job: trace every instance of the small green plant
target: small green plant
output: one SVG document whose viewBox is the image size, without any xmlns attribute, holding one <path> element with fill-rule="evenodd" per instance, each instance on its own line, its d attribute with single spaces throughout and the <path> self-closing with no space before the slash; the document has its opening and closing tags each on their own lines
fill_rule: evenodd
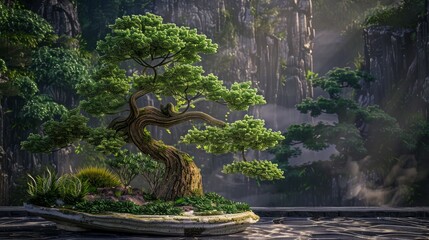
<svg viewBox="0 0 429 240">
<path fill-rule="evenodd" d="M 152 193 L 156 187 L 158 187 L 160 180 L 163 175 L 165 170 L 164 165 L 156 161 L 149 156 L 141 153 L 134 154 L 126 150 L 119 152 L 119 154 L 113 158 L 107 161 L 108 166 L 119 176 L 121 182 L 124 186 L 128 186 L 133 179 L 139 174 L 143 176 L 149 185 L 149 191 Z"/>
<path fill-rule="evenodd" d="M 145 179 L 149 186 L 149 194 L 154 195 L 156 189 L 159 188 L 164 176 L 165 172 L 165 165 L 155 160 L 149 156 L 145 155 L 145 157 L 142 157 L 142 163 L 141 161 L 142 167 L 140 173 L 143 178 Z"/>
<path fill-rule="evenodd" d="M 183 213 L 183 211 L 181 208 L 174 206 L 174 202 L 168 201 L 167 202 L 161 201 L 156 201 L 154 202 L 149 203 L 146 205 L 142 206 L 142 214 L 151 215 L 179 215 Z"/>
<path fill-rule="evenodd" d="M 57 200 L 58 194 L 58 190 L 55 176 L 48 168 L 43 176 L 38 176 L 34 177 L 29 174 L 27 175 L 30 179 L 27 184 L 29 189 L 27 191 L 30 197 L 29 202 L 30 203 L 41 206 L 45 206 L 49 207 L 55 205 L 55 201 Z"/>
<path fill-rule="evenodd" d="M 57 184 L 58 192 L 60 197 L 64 202 L 66 204 L 73 205 L 79 202 L 82 202 L 85 196 L 89 191 L 89 186 L 87 182 L 86 181 L 82 181 L 77 177 L 73 175 L 67 174 L 66 174 L 62 176 L 57 180 Z"/>
<path fill-rule="evenodd" d="M 99 188 L 110 187 L 115 187 L 121 185 L 121 183 L 117 175 L 116 175 L 107 169 L 102 167 L 98 167 L 92 166 L 94 167 L 87 167 L 80 170 L 79 171 L 76 175 L 82 182 L 87 182 L 89 186 L 89 192 L 96 192 L 98 187 Z"/>
<path fill-rule="evenodd" d="M 284 172 L 278 168 L 278 164 L 273 163 L 267 160 L 262 160 L 258 161 L 254 160 L 255 161 L 237 161 L 230 164 L 225 165 L 222 171 L 223 173 L 232 174 L 239 173 L 254 179 L 258 180 L 269 180 L 282 179 L 285 177 L 283 176 Z"/>
<path fill-rule="evenodd" d="M 250 208 L 248 204 L 239 202 L 235 202 L 227 199 L 220 195 L 212 192 L 213 193 L 207 193 L 202 196 L 195 196 L 180 198 L 175 201 L 175 204 L 179 206 L 191 206 L 195 208 L 196 215 L 210 215 L 223 214 L 228 213 L 226 214 L 238 213 L 248 211 L 250 211 Z"/>
</svg>

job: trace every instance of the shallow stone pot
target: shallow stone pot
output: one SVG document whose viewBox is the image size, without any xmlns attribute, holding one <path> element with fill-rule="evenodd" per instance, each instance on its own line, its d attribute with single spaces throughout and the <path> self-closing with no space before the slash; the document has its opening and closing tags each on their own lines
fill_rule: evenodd
<svg viewBox="0 0 429 240">
<path fill-rule="evenodd" d="M 182 236 L 196 236 L 225 235 L 232 234 L 244 231 L 247 227 L 259 220 L 259 217 L 251 211 L 234 214 L 212 215 L 208 216 L 180 215 L 176 216 L 170 215 L 137 215 L 122 213 L 96 214 L 92 214 L 75 211 L 67 209 L 62 209 L 34 206 L 36 205 L 25 204 L 24 207 L 31 214 L 39 216 L 56 223 L 58 228 L 70 231 L 85 231 L 93 229 L 115 232 L 144 234 L 159 235 Z"/>
</svg>

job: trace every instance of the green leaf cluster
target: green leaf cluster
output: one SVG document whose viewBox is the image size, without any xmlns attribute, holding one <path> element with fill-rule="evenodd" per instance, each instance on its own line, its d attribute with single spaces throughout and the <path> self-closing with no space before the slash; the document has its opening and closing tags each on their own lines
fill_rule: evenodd
<svg viewBox="0 0 429 240">
<path fill-rule="evenodd" d="M 143 63 L 148 63 L 147 60 L 152 60 L 156 57 L 163 56 L 171 57 L 174 61 L 182 63 L 194 63 L 200 61 L 200 53 L 214 53 L 217 49 L 217 45 L 212 43 L 210 39 L 207 39 L 205 35 L 197 34 L 197 30 L 186 27 L 179 27 L 171 23 L 164 24 L 161 17 L 148 13 L 144 15 L 137 15 L 125 16 L 116 20 L 114 24 L 110 26 L 112 33 L 107 35 L 105 39 L 97 43 L 97 49 L 100 53 L 101 57 L 109 61 L 118 62 L 130 59 Z"/>
<path fill-rule="evenodd" d="M 46 95 L 36 95 L 26 102 L 24 106 L 22 107 L 21 112 L 22 117 L 28 121 L 33 124 L 35 123 L 39 123 L 47 121 L 53 119 L 57 116 L 61 116 L 67 112 L 67 110 L 64 105 L 59 104 Z"/>
<path fill-rule="evenodd" d="M 88 128 L 87 126 L 88 118 L 80 115 L 78 109 L 74 109 L 61 116 L 61 121 L 54 121 L 52 120 L 47 122 L 44 127 L 44 133 L 43 135 L 31 133 L 27 139 L 21 143 L 22 148 L 29 151 L 36 152 L 51 152 L 55 148 L 62 148 L 67 146 L 71 143 L 76 142 L 88 133 Z"/>
<path fill-rule="evenodd" d="M 204 71 L 201 66 L 194 66 L 186 64 L 180 64 L 165 69 L 165 72 L 158 77 L 155 82 L 152 75 L 141 75 L 133 76 L 133 80 L 136 89 L 152 89 L 155 94 L 163 96 L 171 96 L 176 99 L 178 107 L 187 104 L 188 99 L 195 99 L 202 96 L 207 96 L 208 99 L 219 99 L 221 94 L 226 90 L 221 81 L 215 76 L 213 74 L 203 75 Z"/>
<path fill-rule="evenodd" d="M 245 82 L 239 83 L 235 82 L 228 91 L 224 91 L 222 95 L 221 95 L 224 100 L 227 104 L 228 108 L 232 110 L 248 110 L 249 106 L 261 104 L 265 104 L 266 102 L 263 96 L 257 94 L 257 90 L 251 87 L 251 82 Z"/>
<path fill-rule="evenodd" d="M 86 80 L 89 78 L 89 66 L 90 64 L 88 60 L 80 55 L 78 51 L 62 48 L 56 48 L 42 47 L 34 51 L 31 64 L 30 69 L 35 75 L 35 82 L 40 85 L 49 86 L 53 86 L 65 89 L 74 89 L 76 84 Z"/>
<path fill-rule="evenodd" d="M 31 133 L 26 140 L 21 142 L 21 147 L 26 150 L 34 152 L 48 153 L 49 152 L 56 148 L 61 148 L 69 146 L 73 143 L 77 143 L 82 140 L 83 140 L 92 145 L 98 151 L 107 155 L 110 154 L 117 154 L 125 144 L 123 136 L 115 131 L 104 127 L 93 128 L 87 127 L 88 119 L 80 113 L 78 109 L 73 109 L 63 114 L 60 121 L 51 120 L 46 122 L 44 125 L 43 134 L 37 134 Z"/>
<path fill-rule="evenodd" d="M 249 149 L 260 150 L 265 150 L 276 145 L 279 141 L 284 139 L 280 132 L 275 132 L 264 127 L 265 121 L 260 119 L 255 119 L 251 116 L 245 115 L 243 119 L 232 123 L 228 123 L 222 127 L 207 126 L 203 131 L 196 128 L 189 130 L 187 134 L 181 139 L 182 142 L 192 144 L 196 144 L 197 148 L 203 149 L 207 152 L 217 154 L 242 151 Z"/>
<path fill-rule="evenodd" d="M 150 175 L 156 173 L 159 171 L 164 172 L 165 168 L 164 165 L 153 159 L 148 155 L 145 155 L 141 153 L 132 153 L 127 150 L 123 150 L 117 155 L 112 158 L 107 160 L 107 164 L 120 178 L 121 182 L 124 186 L 128 186 L 133 179 L 139 174 L 146 176 L 152 176 Z M 153 181 L 150 178 L 146 181 Z"/>
<path fill-rule="evenodd" d="M 254 179 L 263 181 L 266 180 L 272 181 L 273 180 L 283 179 L 284 178 L 283 174 L 285 173 L 277 167 L 279 165 L 267 160 L 253 160 L 251 161 L 236 161 L 230 164 L 224 165 L 222 172 L 229 174 L 235 174 L 239 173 Z"/>
<path fill-rule="evenodd" d="M 307 77 L 311 82 L 314 87 L 319 87 L 328 93 L 331 99 L 337 99 L 341 97 L 342 89 L 346 88 L 350 88 L 358 91 L 361 87 L 360 82 L 363 81 L 371 81 L 373 80 L 369 75 L 362 71 L 356 70 L 352 70 L 347 67 L 343 68 L 335 68 L 327 72 L 325 76 L 320 77 L 316 74 L 308 73 Z"/>
<path fill-rule="evenodd" d="M 9 82 L 12 88 L 14 88 L 17 93 L 16 95 L 17 95 L 25 99 L 29 99 L 33 97 L 35 94 L 39 92 L 38 86 L 37 85 L 34 81 L 33 77 L 29 74 L 16 71 L 10 71 L 12 72 L 8 72 L 8 74 L 10 78 L 10 82 Z"/>
<path fill-rule="evenodd" d="M 367 146 L 372 144 L 372 138 L 378 139 L 383 134 L 388 134 L 388 136 L 393 136 L 400 133 L 397 126 L 391 126 L 391 127 L 384 125 L 377 128 L 373 125 L 369 125 L 373 130 L 369 136 L 362 136 L 362 134 L 354 124 L 346 123 L 338 123 L 328 124 L 320 122 L 315 125 L 305 124 L 291 125 L 284 134 L 285 140 L 280 145 L 270 151 L 276 155 L 276 159 L 288 159 L 297 156 L 301 154 L 301 150 L 293 145 L 302 144 L 303 147 L 314 151 L 319 151 L 325 149 L 331 145 L 335 145 L 337 151 L 339 151 L 340 157 L 348 156 L 352 156 L 355 158 L 361 158 L 368 153 Z"/>
<path fill-rule="evenodd" d="M 78 94 L 85 98 L 79 102 L 82 109 L 91 114 L 98 116 L 100 116 L 106 113 L 114 113 L 117 109 L 125 104 L 127 100 L 127 97 L 131 88 L 130 82 L 131 78 L 127 78 L 124 70 L 120 69 L 117 65 L 107 64 L 101 64 L 92 74 L 90 79 L 85 79 L 77 85 Z"/>
<path fill-rule="evenodd" d="M 429 123 L 423 117 L 412 118 L 408 128 L 401 134 L 403 134 L 402 138 L 406 148 L 411 151 L 420 152 L 421 155 L 425 155 L 425 153 L 429 153 Z"/>
<path fill-rule="evenodd" d="M 49 41 L 53 39 L 53 30 L 50 24 L 37 14 L 29 10 L 17 8 L 11 8 L 7 7 L 0 3 L 0 33 L 2 39 L 7 39 L 7 41 L 12 43 L 18 47 L 26 47 L 33 48 L 45 41 Z"/>
<path fill-rule="evenodd" d="M 107 155 L 112 154 L 118 154 L 122 148 L 126 143 L 122 135 L 114 130 L 103 127 L 98 127 L 96 128 L 88 128 L 88 133 L 82 138 L 87 142 L 95 147 L 95 151 L 96 150 Z"/>
<path fill-rule="evenodd" d="M 176 101 L 179 108 L 192 100 L 196 100 L 200 97 L 204 97 L 208 100 L 226 104 L 229 109 L 237 111 L 244 110 L 248 110 L 249 106 L 261 104 L 265 104 L 266 102 L 263 97 L 257 93 L 257 90 L 251 87 L 251 82 L 233 83 L 229 90 L 214 74 L 203 75 L 204 71 L 200 66 L 185 65 L 176 65 L 172 67 L 166 68 L 164 73 L 160 75 L 155 82 L 152 75 L 137 75 L 132 78 L 136 89 L 153 89 L 154 94 L 165 96 L 172 96 Z"/>
</svg>

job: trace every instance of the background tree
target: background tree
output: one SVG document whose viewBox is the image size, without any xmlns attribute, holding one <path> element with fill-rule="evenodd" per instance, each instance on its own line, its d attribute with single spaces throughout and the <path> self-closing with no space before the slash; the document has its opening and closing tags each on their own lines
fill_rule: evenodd
<svg viewBox="0 0 429 240">
<path fill-rule="evenodd" d="M 423 174 L 418 174 L 415 178 L 402 176 L 402 180 L 392 180 L 392 176 L 398 173 L 398 169 L 405 171 L 410 171 L 427 168 L 427 162 L 421 153 L 428 153 L 427 139 L 428 133 L 428 124 L 426 120 L 409 116 L 410 126 L 400 124 L 392 117 L 376 106 L 363 106 L 354 99 L 355 93 L 360 90 L 362 82 L 373 80 L 362 72 L 345 68 L 335 68 L 322 77 L 313 73 L 307 74 L 313 86 L 322 88 L 327 94 L 316 99 L 307 99 L 297 106 L 298 111 L 317 117 L 323 114 L 332 114 L 336 116 L 337 120 L 331 123 L 327 122 L 319 122 L 315 124 L 304 123 L 291 125 L 283 134 L 285 139 L 271 151 L 276 155 L 275 159 L 286 172 L 283 184 L 288 186 L 287 195 L 299 197 L 304 191 L 316 195 L 320 193 L 332 192 L 320 197 L 311 199 L 311 204 L 334 201 L 339 205 L 355 205 L 354 198 L 345 196 L 347 189 L 357 179 L 364 177 L 366 186 L 358 185 L 369 190 L 389 192 L 394 204 L 425 204 L 423 199 L 427 196 L 427 177 Z M 298 166 L 290 166 L 287 160 L 301 154 L 300 146 L 313 151 L 319 151 L 333 145 L 337 151 L 331 157 L 331 161 L 317 161 Z M 334 198 L 326 200 L 326 196 Z M 396 198 L 392 197 L 397 194 Z"/>
<path fill-rule="evenodd" d="M 56 44 L 57 36 L 53 34 L 52 27 L 43 19 L 31 11 L 15 7 L 9 8 L 0 4 L 0 16 L 1 20 L 0 27 L 0 58 L 4 64 L 2 74 L 3 78 L 8 80 L 0 82 L 0 96 L 15 96 L 16 105 L 10 106 L 16 115 L 15 127 L 25 130 L 38 128 L 41 123 L 62 115 L 73 103 L 67 96 L 75 94 L 75 87 L 77 83 L 88 77 L 88 69 L 89 63 L 77 49 L 68 49 Z"/>
<path fill-rule="evenodd" d="M 29 131 L 40 131 L 43 127 L 42 123 L 53 119 L 57 119 L 66 112 L 68 107 L 75 105 L 75 86 L 77 82 L 87 77 L 89 61 L 83 57 L 80 51 L 64 44 L 60 44 L 49 23 L 35 13 L 21 7 L 18 2 L 12 1 L 5 5 L 0 2 L 0 127 L 0 168 L 2 179 L 0 183 L 0 203 L 8 204 L 9 199 L 14 199 L 14 203 L 18 203 L 23 197 L 20 187 L 20 181 L 24 181 L 27 171 L 35 171 L 42 165 L 56 165 L 56 157 L 60 154 L 54 154 L 44 157 L 27 153 L 19 150 L 20 142 L 27 137 Z"/>
<path fill-rule="evenodd" d="M 162 18 L 153 14 L 125 16 L 116 20 L 115 24 L 111 25 L 112 32 L 97 44 L 100 60 L 98 68 L 90 80 L 82 81 L 78 86 L 78 92 L 84 98 L 80 103 L 80 108 L 90 114 L 101 117 L 122 110 L 123 105 L 128 105 L 129 114 L 115 119 L 106 127 L 91 128 L 87 126 L 88 119 L 79 113 L 79 108 L 62 116 L 61 121 L 50 121 L 46 123 L 44 134 L 32 134 L 23 144 L 24 148 L 33 151 L 49 151 L 54 148 L 66 146 L 71 143 L 85 140 L 107 154 L 117 154 L 126 142 L 134 144 L 142 152 L 165 164 L 165 176 L 162 184 L 154 194 L 159 198 L 168 199 L 195 194 L 203 194 L 200 171 L 189 155 L 152 138 L 147 126 L 156 126 L 166 128 L 192 120 L 201 120 L 212 126 L 202 129 L 194 128 L 181 140 L 185 143 L 193 143 L 211 153 L 243 152 L 249 148 L 263 150 L 273 146 L 283 138 L 280 133 L 264 128 L 264 122 L 249 116 L 234 123 L 226 123 L 200 111 L 191 111 L 195 102 L 211 101 L 226 105 L 230 110 L 246 110 L 252 105 L 265 103 L 264 99 L 252 88 L 250 82 L 234 83 L 228 90 L 214 74 L 203 75 L 204 71 L 201 67 L 193 65 L 201 59 L 200 54 L 216 53 L 217 45 L 195 30 L 162 22 Z M 138 99 L 150 93 L 172 102 L 160 107 L 151 106 L 139 107 Z M 275 174 L 275 178 L 282 178 L 281 172 L 275 165 L 257 161 L 250 161 L 252 167 L 259 168 L 262 163 L 267 166 L 256 172 L 260 176 Z M 137 63 L 142 68 L 129 75 L 118 66 L 128 60 Z"/>
<path fill-rule="evenodd" d="M 332 157 L 341 160 L 359 160 L 369 154 L 376 154 L 389 152 L 397 146 L 399 139 L 400 129 L 395 119 L 387 114 L 377 106 L 362 106 L 353 99 L 354 92 L 361 88 L 360 81 L 371 81 L 373 78 L 358 70 L 352 70 L 349 68 L 335 68 L 322 77 L 310 72 L 307 77 L 312 83 L 313 87 L 319 87 L 327 93 L 328 97 L 321 96 L 316 99 L 307 99 L 297 105 L 297 109 L 302 113 L 307 113 L 316 118 L 322 114 L 333 114 L 337 117 L 337 121 L 332 123 L 319 122 L 314 125 L 306 123 L 291 125 L 284 134 L 285 139 L 279 147 L 274 150 L 277 160 L 286 159 L 300 154 L 300 149 L 292 146 L 301 144 L 306 148 L 311 150 L 318 151 L 325 149 L 333 144 L 338 152 Z"/>
</svg>

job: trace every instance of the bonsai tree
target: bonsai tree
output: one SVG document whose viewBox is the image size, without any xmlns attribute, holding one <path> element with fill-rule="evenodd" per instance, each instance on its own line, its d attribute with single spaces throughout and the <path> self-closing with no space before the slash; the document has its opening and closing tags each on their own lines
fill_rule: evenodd
<svg viewBox="0 0 429 240">
<path fill-rule="evenodd" d="M 40 152 L 48 152 L 55 148 L 59 148 L 84 140 L 106 154 L 118 155 L 122 152 L 121 148 L 127 143 L 134 144 L 140 151 L 165 165 L 163 184 L 154 193 L 159 198 L 170 200 L 179 197 L 203 193 L 200 171 L 190 155 L 153 138 L 146 127 L 154 126 L 166 128 L 192 120 L 201 120 L 210 125 L 203 129 L 193 128 L 182 138 L 182 142 L 196 145 L 210 153 L 219 153 L 237 152 L 243 154 L 248 149 L 265 150 L 284 138 L 281 134 L 265 128 L 263 121 L 246 115 L 243 120 L 232 123 L 226 123 L 204 112 L 191 110 L 195 102 L 210 101 L 225 105 L 232 110 L 248 110 L 249 106 L 266 103 L 264 98 L 253 89 L 250 82 L 233 83 L 229 89 L 213 74 L 204 75 L 202 67 L 193 65 L 201 60 L 201 54 L 216 53 L 217 45 L 195 30 L 163 22 L 161 17 L 151 14 L 141 15 L 125 16 L 116 20 L 110 27 L 112 32 L 97 44 L 97 50 L 100 56 L 99 63 L 90 80 L 81 81 L 77 86 L 78 92 L 82 98 L 79 107 L 63 115 L 61 121 L 50 121 L 46 123 L 42 134 L 31 134 L 27 140 L 22 143 L 24 149 Z M 283 172 L 269 161 L 247 161 L 243 156 L 242 165 L 235 163 L 224 171 L 233 173 L 240 172 L 260 180 L 282 178 Z M 107 127 L 102 126 L 95 128 L 88 127 L 88 118 L 82 115 L 82 110 L 94 116 L 102 117 L 124 110 L 124 105 L 130 112 L 125 116 L 120 116 L 109 123 Z M 139 106 L 139 99 L 148 94 L 153 94 L 165 100 L 172 100 L 168 104 L 158 106 Z M 129 64 L 136 64 L 132 74 L 126 74 L 126 70 L 119 67 Z"/>
</svg>

